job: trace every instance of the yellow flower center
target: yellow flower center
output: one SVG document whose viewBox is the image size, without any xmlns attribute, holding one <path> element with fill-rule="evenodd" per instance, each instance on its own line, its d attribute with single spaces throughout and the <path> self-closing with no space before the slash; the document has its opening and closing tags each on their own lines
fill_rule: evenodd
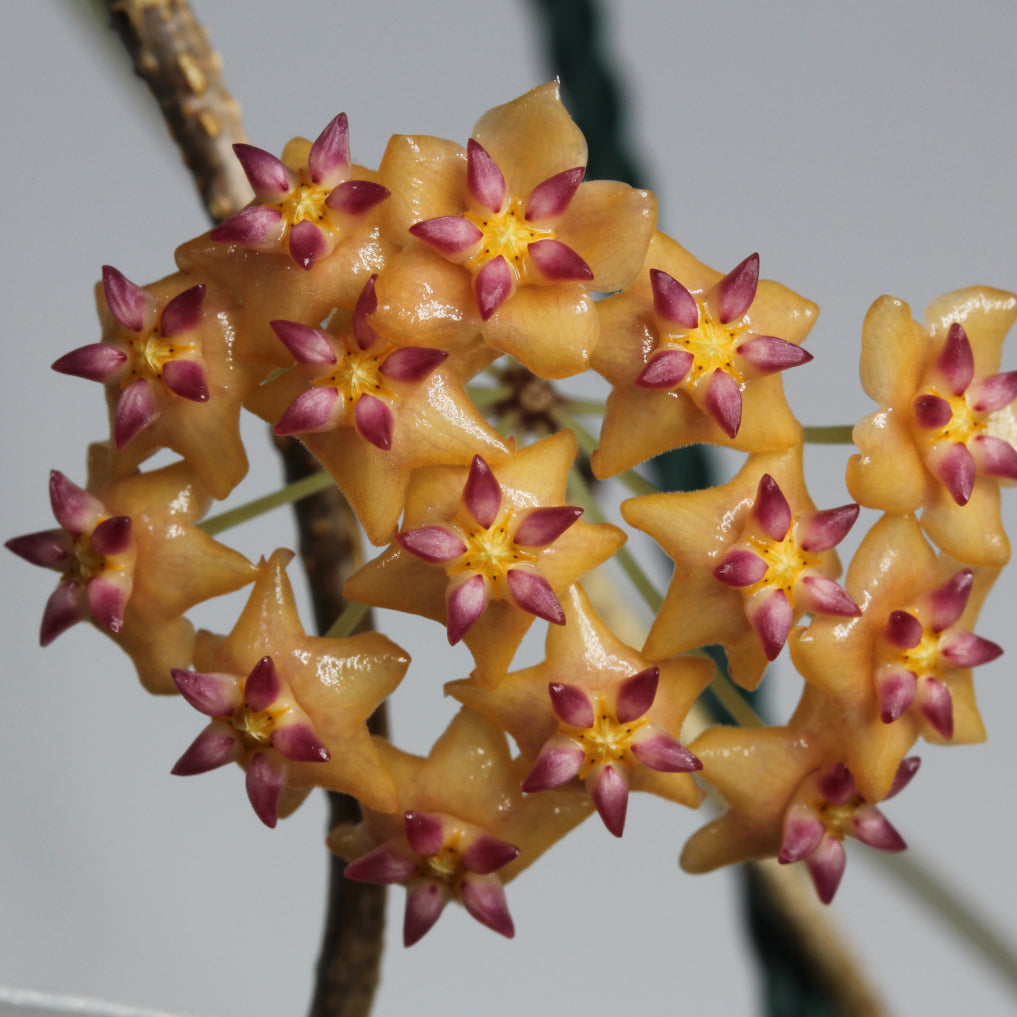
<svg viewBox="0 0 1017 1017">
<path fill-rule="evenodd" d="M 817 812 L 827 831 L 839 840 L 843 840 L 848 830 L 857 808 L 862 804 L 862 799 L 856 795 L 848 802 L 841 804 L 833 804 L 824 800 L 817 803 Z"/>
<path fill-rule="evenodd" d="M 529 244 L 542 239 L 555 239 L 554 230 L 534 228 L 524 217 L 524 208 L 520 199 L 514 195 L 503 212 L 479 214 L 467 211 L 464 217 L 482 232 L 483 238 L 479 250 L 467 263 L 471 271 L 477 272 L 489 261 L 502 255 L 512 268 L 517 279 L 526 279 L 525 255 Z"/>
<path fill-rule="evenodd" d="M 754 585 L 743 588 L 743 593 L 748 595 L 764 588 L 778 588 L 783 590 L 794 608 L 794 588 L 805 570 L 818 566 L 821 560 L 819 555 L 804 552 L 797 543 L 796 534 L 797 526 L 793 522 L 784 539 L 778 541 L 755 535 L 750 538 L 751 549 L 767 563 L 767 570 L 763 577 Z"/>
<path fill-rule="evenodd" d="M 398 396 L 388 385 L 380 370 L 382 363 L 392 347 L 379 350 L 377 345 L 366 351 L 361 349 L 351 337 L 343 337 L 342 341 L 345 351 L 331 374 L 312 380 L 312 386 L 333 386 L 345 400 L 347 424 L 352 423 L 355 404 L 362 395 L 369 394 L 393 403 Z"/>
<path fill-rule="evenodd" d="M 951 394 L 943 394 L 934 388 L 922 394 L 929 395 L 945 400 L 950 406 L 951 418 L 944 426 L 931 430 L 923 428 L 919 430 L 930 444 L 935 444 L 943 441 L 966 444 L 974 437 L 986 430 L 986 414 L 976 413 L 968 403 L 965 395 L 955 396 Z"/>
<path fill-rule="evenodd" d="M 942 678 L 942 671 L 939 664 L 940 659 L 939 648 L 940 638 L 938 634 L 924 627 L 922 637 L 918 645 L 908 650 L 900 651 L 900 660 L 905 668 L 920 677 L 929 677 Z"/>
<path fill-rule="evenodd" d="M 443 845 L 438 854 L 421 859 L 421 875 L 444 883 L 453 888 L 463 874 L 464 870 L 458 846 L 462 834 L 457 832 L 450 840 Z"/>
<path fill-rule="evenodd" d="M 64 581 L 72 581 L 85 585 L 93 578 L 106 572 L 108 568 L 123 572 L 123 567 L 112 561 L 108 562 L 106 557 L 97 553 L 92 547 L 91 534 L 83 534 L 74 540 L 72 551 L 72 557 L 63 576 Z"/>
<path fill-rule="evenodd" d="M 471 572 L 482 575 L 491 583 L 498 584 L 510 569 L 525 563 L 534 563 L 537 559 L 536 555 L 515 543 L 509 533 L 510 512 L 488 529 L 473 528 L 461 531 L 467 550 L 449 574 Z"/>
<path fill-rule="evenodd" d="M 165 364 L 193 351 L 195 347 L 190 343 L 182 343 L 177 339 L 163 337 L 157 327 L 145 333 L 122 336 L 123 340 L 127 346 L 131 370 L 120 385 L 125 388 L 139 377 L 150 381 L 161 380 Z"/>
<path fill-rule="evenodd" d="M 595 766 L 608 763 L 619 762 L 633 769 L 635 765 L 631 752 L 631 741 L 636 732 L 649 721 L 645 716 L 629 722 L 621 723 L 607 711 L 603 694 L 597 693 L 592 698 L 595 717 L 592 727 L 580 729 L 565 725 L 559 725 L 562 731 L 577 740 L 587 755 L 577 775 L 582 779 Z"/>
<path fill-rule="evenodd" d="M 323 222 L 330 211 L 325 203 L 331 191 L 311 182 L 297 187 L 280 202 L 274 206 L 279 209 L 288 225 L 292 226 L 304 221 Z"/>
<path fill-rule="evenodd" d="M 245 702 L 227 721 L 238 731 L 246 749 L 253 749 L 261 748 L 271 744 L 271 737 L 276 727 L 278 711 L 266 710 L 254 711 Z"/>
<path fill-rule="evenodd" d="M 697 328 L 683 333 L 664 333 L 659 348 L 684 350 L 693 356 L 694 361 L 681 385 L 686 386 L 695 386 L 704 378 L 711 376 L 714 370 L 719 369 L 727 373 L 740 385 L 745 381 L 744 376 L 735 363 L 735 349 L 741 337 L 747 330 L 747 325 L 738 322 L 722 324 L 714 320 L 704 304 L 697 300 L 700 323 Z"/>
</svg>

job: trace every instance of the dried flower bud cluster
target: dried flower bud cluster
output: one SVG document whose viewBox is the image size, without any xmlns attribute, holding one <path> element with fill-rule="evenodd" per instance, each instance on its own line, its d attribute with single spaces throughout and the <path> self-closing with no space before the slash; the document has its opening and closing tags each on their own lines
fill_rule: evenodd
<svg viewBox="0 0 1017 1017">
<path fill-rule="evenodd" d="M 999 373 L 1001 341 L 1017 315 L 1016 296 L 980 286 L 939 297 L 920 326 L 901 301 L 880 297 L 863 325 L 861 383 L 881 408 L 858 424 L 846 484 L 858 503 L 816 510 L 803 478 L 803 429 L 785 402 L 780 373 L 813 360 L 801 346 L 817 316 L 816 305 L 760 274 L 760 256 L 751 253 L 725 275 L 706 267 L 658 229 L 655 196 L 618 182 L 586 180 L 586 144 L 551 82 L 482 115 L 466 145 L 422 135 L 393 137 L 376 171 L 352 164 L 348 118 L 338 114 L 313 142 L 295 138 L 279 157 L 247 144 L 235 150 L 256 195 L 251 205 L 177 251 L 178 272 L 144 287 L 107 265 L 97 292 L 102 339 L 60 356 L 53 369 L 103 384 L 111 413 L 109 439 L 93 448 L 83 485 L 54 471 L 49 494 L 58 527 L 7 541 L 11 551 L 60 575 L 42 615 L 42 644 L 84 619 L 124 646 L 147 690 L 180 696 L 204 717 L 172 772 L 189 776 L 238 762 L 255 815 L 272 828 L 318 786 L 357 797 L 364 820 L 329 834 L 352 879 L 407 886 L 405 943 L 425 935 L 450 899 L 502 936 L 514 935 L 504 885 L 595 810 L 611 835 L 622 836 L 630 792 L 645 791 L 694 809 L 711 785 L 728 807 L 687 841 L 681 863 L 693 873 L 760 856 L 805 864 L 822 901 L 832 900 L 845 866 L 844 836 L 890 852 L 906 845 L 878 806 L 915 776 L 917 739 L 948 745 L 984 738 L 970 673 L 1003 651 L 974 632 L 979 608 L 1010 551 L 999 513 L 999 483 L 1017 481 L 1017 372 Z M 195 525 L 247 472 L 238 419 L 244 408 L 305 443 L 344 495 L 378 554 L 346 582 L 348 600 L 431 618 L 473 654 L 472 674 L 445 686 L 463 708 L 425 758 L 368 734 L 367 719 L 397 689 L 411 661 L 386 635 L 315 637 L 304 633 L 280 549 L 254 564 Z M 625 530 L 594 518 L 576 462 L 580 443 L 596 479 L 620 475 L 669 448 L 708 442 L 745 453 L 735 477 L 706 491 L 642 494 L 621 504 L 624 523 L 650 535 L 674 562 L 674 578 L 639 649 L 611 631 L 620 596 L 595 605 L 597 586 L 583 578 L 622 549 Z M 799 706 L 785 726 L 741 727 L 699 723 L 687 746 L 682 725 L 717 672 L 704 646 L 721 645 L 734 682 L 755 689 L 770 662 L 784 654 L 806 681 Z M 590 369 L 611 384 L 598 440 L 568 427 L 568 401 L 549 384 Z M 196 632 L 186 614 L 201 601 L 250 585 L 250 598 L 228 635 Z M 863 506 L 883 513 L 861 542 L 841 586 L 836 550 Z M 533 623 L 547 628 L 545 660 L 513 671 L 518 646 Z M 144 462 L 165 447 L 180 461 L 149 471 Z M 470 384 L 486 371 L 495 389 Z"/>
</svg>

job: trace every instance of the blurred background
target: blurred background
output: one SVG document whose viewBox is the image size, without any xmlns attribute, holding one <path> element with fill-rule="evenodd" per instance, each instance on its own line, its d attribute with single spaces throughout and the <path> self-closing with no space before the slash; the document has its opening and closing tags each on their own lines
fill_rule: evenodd
<svg viewBox="0 0 1017 1017">
<path fill-rule="evenodd" d="M 759 250 L 762 273 L 817 301 L 823 310 L 807 344 L 817 361 L 785 378 L 792 407 L 807 424 L 851 424 L 873 407 L 856 382 L 859 329 L 867 307 L 882 292 L 908 300 L 917 318 L 937 294 L 974 283 L 1017 289 L 1015 7 L 1011 2 L 700 3 L 617 0 L 603 4 L 602 39 L 624 88 L 625 136 L 660 202 L 660 226 L 722 272 Z M 0 982 L 192 1014 L 301 1013 L 309 996 L 321 924 L 326 871 L 324 802 L 318 795 L 272 832 L 254 818 L 236 767 L 184 781 L 168 771 L 202 725 L 191 707 L 143 695 L 128 660 L 89 627 L 77 626 L 41 652 L 36 631 L 54 577 L 6 553 L 2 557 L 4 671 L 0 848 Z M 5 537 L 53 526 L 46 490 L 50 468 L 83 484 L 85 443 L 106 436 L 99 387 L 48 370 L 59 354 L 99 338 L 92 289 L 105 262 L 142 284 L 172 272 L 174 247 L 207 227 L 190 181 L 145 89 L 130 76 L 127 60 L 84 0 L 2 4 L 5 222 L 10 244 L 0 282 L 7 317 L 3 390 Z M 451 907 L 433 933 L 409 951 L 398 943 L 404 894 L 391 893 L 389 942 L 375 1012 L 381 1017 L 426 1013 L 555 1014 L 567 1007 L 732 1014 L 761 1012 L 735 873 L 685 876 L 675 862 L 684 839 L 709 817 L 636 795 L 622 842 L 589 822 L 508 889 L 517 937 L 507 943 Z M 337 111 L 349 113 L 354 160 L 375 167 L 391 133 L 435 134 L 464 143 L 477 116 L 556 74 L 539 11 L 523 0 L 339 3 L 322 0 L 196 0 L 196 11 L 219 49 L 252 143 L 277 153 L 292 134 L 314 137 Z M 924 765 L 914 784 L 885 810 L 912 847 L 979 912 L 1017 940 L 1017 884 L 1011 878 L 1016 825 L 1010 776 L 1016 767 L 1014 650 L 975 674 L 990 741 L 985 746 L 921 750 Z M 897 1015 L 943 1013 L 948 998 L 981 1016 L 1014 1012 L 1013 997 L 990 969 L 849 841 L 847 873 L 832 909 Z M 418 658 L 392 704 L 394 741 L 424 753 L 454 711 L 440 685 L 469 671 L 465 651 L 428 663 L 435 627 L 383 616 L 379 626 Z M 821 508 L 845 503 L 844 446 L 807 453 L 811 494 Z M 253 558 L 294 541 L 289 515 L 282 512 L 231 532 L 226 539 Z M 277 487 L 280 466 L 256 421 L 249 425 L 253 469 L 235 497 L 243 501 Z M 1017 578 L 999 582 L 977 628 L 1005 646 L 1012 631 Z M 228 598 L 194 614 L 197 624 L 226 632 L 241 601 Z M 776 668 L 777 710 L 786 718 L 800 687 L 784 658 Z M 1011 496 L 1006 511 L 1013 534 L 1017 505 Z"/>
</svg>

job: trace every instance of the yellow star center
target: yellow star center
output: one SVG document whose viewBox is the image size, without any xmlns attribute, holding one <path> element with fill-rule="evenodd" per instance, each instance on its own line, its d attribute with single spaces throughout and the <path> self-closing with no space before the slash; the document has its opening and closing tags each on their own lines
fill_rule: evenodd
<svg viewBox="0 0 1017 1017">
<path fill-rule="evenodd" d="M 227 721 L 238 731 L 244 744 L 245 748 L 252 749 L 262 748 L 271 744 L 271 738 L 276 726 L 276 716 L 272 710 L 253 711 L 245 702 Z"/>
<path fill-rule="evenodd" d="M 900 652 L 900 659 L 904 667 L 919 677 L 929 677 L 942 678 L 940 663 L 939 645 L 940 635 L 924 627 L 921 639 L 917 646 Z"/>
<path fill-rule="evenodd" d="M 536 228 L 525 219 L 523 206 L 519 197 L 513 197 L 503 212 L 478 214 L 471 212 L 465 213 L 465 218 L 478 228 L 483 235 L 479 250 L 467 263 L 472 271 L 477 272 L 489 261 L 499 256 L 503 256 L 515 272 L 517 279 L 526 278 L 525 254 L 530 243 L 543 239 L 555 239 L 554 230 Z"/>
<path fill-rule="evenodd" d="M 352 338 L 343 339 L 344 352 L 335 368 L 327 375 L 313 380 L 313 386 L 333 386 L 346 401 L 347 423 L 351 423 L 353 410 L 358 399 L 365 394 L 373 395 L 391 402 L 397 400 L 397 395 L 388 385 L 380 369 L 391 347 L 380 349 L 380 344 L 373 346 L 371 350 L 361 350 Z"/>
<path fill-rule="evenodd" d="M 842 841 L 848 830 L 858 806 L 862 804 L 862 799 L 856 796 L 849 801 L 842 804 L 834 804 L 824 800 L 817 804 L 817 812 L 827 831 L 838 839 Z"/>
<path fill-rule="evenodd" d="M 292 226 L 304 221 L 321 222 L 327 217 L 329 210 L 325 202 L 331 191 L 312 182 L 295 187 L 281 202 L 274 206 L 279 209 L 288 225 Z"/>
<path fill-rule="evenodd" d="M 182 343 L 177 339 L 163 337 L 157 327 L 145 333 L 122 337 L 128 348 L 128 355 L 130 362 L 130 371 L 121 384 L 125 388 L 139 377 L 150 381 L 161 380 L 165 364 L 193 351 L 195 345 L 188 343 Z"/>
<path fill-rule="evenodd" d="M 488 529 L 472 528 L 462 533 L 467 549 L 450 574 L 467 571 L 482 575 L 490 582 L 496 584 L 503 579 L 509 570 L 524 563 L 534 563 L 537 559 L 534 554 L 515 543 L 510 534 L 510 515 L 507 515 Z"/>
<path fill-rule="evenodd" d="M 820 556 L 802 551 L 796 541 L 796 526 L 793 523 L 784 539 L 778 541 L 758 536 L 751 537 L 750 541 L 753 551 L 767 563 L 767 571 L 757 583 L 742 590 L 747 595 L 764 588 L 778 588 L 784 590 L 793 608 L 794 604 L 793 592 L 796 584 L 807 569 L 817 566 L 820 562 Z"/>
<path fill-rule="evenodd" d="M 693 363 L 682 384 L 695 386 L 704 378 L 709 378 L 716 368 L 726 372 L 740 385 L 744 382 L 744 375 L 735 363 L 736 349 L 741 337 L 747 330 L 747 326 L 739 321 L 722 324 L 714 320 L 705 306 L 698 300 L 700 322 L 697 328 L 683 333 L 667 333 L 662 336 L 660 348 L 684 350 L 694 357 Z"/>
<path fill-rule="evenodd" d="M 592 697 L 595 717 L 591 728 L 579 729 L 566 725 L 559 725 L 562 731 L 577 740 L 587 755 L 577 775 L 582 779 L 595 766 L 618 761 L 632 769 L 635 765 L 631 752 L 631 741 L 636 732 L 648 722 L 646 716 L 621 724 L 606 708 L 603 695 L 598 693 Z"/>
<path fill-rule="evenodd" d="M 437 854 L 421 859 L 421 875 L 442 882 L 451 887 L 455 885 L 464 872 L 464 868 L 458 848 L 460 837 L 457 833 L 450 841 L 445 843 Z"/>
</svg>

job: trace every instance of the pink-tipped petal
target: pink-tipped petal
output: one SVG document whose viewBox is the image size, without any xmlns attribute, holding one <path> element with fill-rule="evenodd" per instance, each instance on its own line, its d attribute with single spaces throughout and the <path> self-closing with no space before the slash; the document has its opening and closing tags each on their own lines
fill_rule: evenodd
<svg viewBox="0 0 1017 1017">
<path fill-rule="evenodd" d="M 285 758 L 299 762 L 327 762 L 331 757 L 329 750 L 321 741 L 309 723 L 296 723 L 277 727 L 271 736 L 271 745 Z"/>
<path fill-rule="evenodd" d="M 970 384 L 974 375 L 974 359 L 971 344 L 962 326 L 955 322 L 950 325 L 946 339 L 936 359 L 936 365 L 942 374 L 954 396 L 961 396 Z"/>
<path fill-rule="evenodd" d="M 635 720 L 644 715 L 651 707 L 655 699 L 659 681 L 659 667 L 653 666 L 631 676 L 618 685 L 615 714 L 619 723 L 625 724 Z"/>
<path fill-rule="evenodd" d="M 590 281 L 593 277 L 592 270 L 585 260 L 569 246 L 555 239 L 541 239 L 529 244 L 527 249 L 530 259 L 544 277 L 551 281 Z"/>
<path fill-rule="evenodd" d="M 404 816 L 404 829 L 409 845 L 416 854 L 422 857 L 430 857 L 437 856 L 443 847 L 445 839 L 445 825 L 441 817 L 427 813 L 412 811 L 407 811 Z"/>
<path fill-rule="evenodd" d="M 461 857 L 464 867 L 471 872 L 484 875 L 494 872 L 508 864 L 518 856 L 520 849 L 513 845 L 482 833 L 462 851 Z"/>
<path fill-rule="evenodd" d="M 52 369 L 60 373 L 103 383 L 112 382 L 128 360 L 127 353 L 106 343 L 95 343 L 74 350 L 61 357 L 51 365 Z"/>
<path fill-rule="evenodd" d="M 245 143 L 235 143 L 233 149 L 252 188 L 261 196 L 278 200 L 288 192 L 292 186 L 290 172 L 280 159 L 264 150 Z"/>
<path fill-rule="evenodd" d="M 629 788 L 627 776 L 617 767 L 610 763 L 594 768 L 586 779 L 586 786 L 596 809 L 608 830 L 616 837 L 622 837 L 626 817 Z"/>
<path fill-rule="evenodd" d="M 210 239 L 219 243 L 236 244 L 251 248 L 258 249 L 268 244 L 279 236 L 283 220 L 282 214 L 278 209 L 262 205 L 255 205 L 243 209 L 216 226 L 209 234 Z"/>
<path fill-rule="evenodd" d="M 792 514 L 789 503 L 774 478 L 768 474 L 763 474 L 758 485 L 753 511 L 755 518 L 768 537 L 775 541 L 783 540 L 789 531 L 792 521 Z"/>
<path fill-rule="evenodd" d="M 496 163 L 483 146 L 471 138 L 467 144 L 467 187 L 470 194 L 479 205 L 495 214 L 501 211 L 506 195 L 506 186 L 504 178 Z"/>
<path fill-rule="evenodd" d="M 957 623 L 966 608 L 974 584 L 974 572 L 970 569 L 961 569 L 926 596 L 931 629 L 936 632 L 941 632 Z"/>
<path fill-rule="evenodd" d="M 477 455 L 473 458 L 463 493 L 463 501 L 467 509 L 479 525 L 485 529 L 491 527 L 497 517 L 501 505 L 502 495 L 498 482 L 490 468 L 483 458 Z"/>
<path fill-rule="evenodd" d="M 469 873 L 463 879 L 460 885 L 460 896 L 463 904 L 470 915 L 483 925 L 508 938 L 514 937 L 514 925 L 508 909 L 504 889 L 498 877 L 493 875 L 482 875 Z"/>
<path fill-rule="evenodd" d="M 953 412 L 949 402 L 941 397 L 927 393 L 914 398 L 913 409 L 916 423 L 921 427 L 932 430 L 944 427 L 949 423 L 953 416 Z"/>
<path fill-rule="evenodd" d="M 418 222 L 409 228 L 409 232 L 418 239 L 426 243 L 445 257 L 454 260 L 479 244 L 483 237 L 481 230 L 468 220 L 460 216 L 444 216 Z"/>
<path fill-rule="evenodd" d="M 738 383 L 731 376 L 721 369 L 715 369 L 712 374 L 706 388 L 705 408 L 708 414 L 729 438 L 736 437 L 740 427 L 742 408 L 741 392 Z"/>
<path fill-rule="evenodd" d="M 264 753 L 257 752 L 250 758 L 246 778 L 246 788 L 249 800 L 258 818 L 269 828 L 273 828 L 277 825 L 279 804 L 285 785 L 285 775 L 275 767 Z"/>
<path fill-rule="evenodd" d="M 853 777 L 847 767 L 843 763 L 837 762 L 818 776 L 817 785 L 820 793 L 831 805 L 844 805 L 856 795 L 856 785 Z"/>
<path fill-rule="evenodd" d="M 296 322 L 281 320 L 269 321 L 270 326 L 277 337 L 286 347 L 298 363 L 308 366 L 321 367 L 331 366 L 337 363 L 337 356 L 328 333 Z"/>
<path fill-rule="evenodd" d="M 72 482 L 61 472 L 54 470 L 50 472 L 49 489 L 50 502 L 53 514 L 59 524 L 72 536 L 80 536 L 92 526 L 97 516 L 104 513 L 103 505 L 93 496 Z"/>
<path fill-rule="evenodd" d="M 64 530 L 54 529 L 24 535 L 7 540 L 4 546 L 23 559 L 35 565 L 62 571 L 70 556 L 66 541 L 66 536 Z"/>
<path fill-rule="evenodd" d="M 959 443 L 954 443 L 938 447 L 932 459 L 932 471 L 944 485 L 955 502 L 962 506 L 967 504 L 973 491 L 976 472 L 976 466 L 972 455 L 966 445 Z"/>
<path fill-rule="evenodd" d="M 839 507 L 816 512 L 799 521 L 798 542 L 801 549 L 808 552 L 819 552 L 829 550 L 838 544 L 850 530 L 858 516 L 860 508 L 859 504 L 854 503 Z"/>
<path fill-rule="evenodd" d="M 718 319 L 723 324 L 727 324 L 744 315 L 748 310 L 755 296 L 758 283 L 759 267 L 759 254 L 752 254 L 737 266 L 717 284 L 717 296 Z"/>
<path fill-rule="evenodd" d="M 540 222 L 560 217 L 567 209 L 585 175 L 585 167 L 577 167 L 559 173 L 543 181 L 531 193 L 528 199 L 524 217 L 528 222 Z"/>
<path fill-rule="evenodd" d="M 813 575 L 803 577 L 801 582 L 807 595 L 803 600 L 805 609 L 812 613 L 823 613 L 847 617 L 858 617 L 862 612 L 858 605 L 836 581 L 824 576 Z"/>
<path fill-rule="evenodd" d="M 351 159 L 349 139 L 348 119 L 346 113 L 340 113 L 329 122 L 312 145 L 308 157 L 308 172 L 312 182 L 327 188 L 348 177 L 351 171 Z"/>
<path fill-rule="evenodd" d="M 880 716 L 883 724 L 890 724 L 898 720 L 911 705 L 917 692 L 917 679 L 914 673 L 903 668 L 895 668 L 879 674 L 876 680 L 876 687 L 880 708 Z"/>
<path fill-rule="evenodd" d="M 521 789 L 524 793 L 533 793 L 563 786 L 577 775 L 586 757 L 585 751 L 575 742 L 570 739 L 557 736 L 545 743 L 523 783 Z"/>
<path fill-rule="evenodd" d="M 649 389 L 668 390 L 675 388 L 685 379 L 694 362 L 694 356 L 688 350 L 659 350 L 652 355 L 634 382 L 636 386 Z"/>
<path fill-rule="evenodd" d="M 310 270 L 314 263 L 328 252 L 328 244 L 324 233 L 317 225 L 309 220 L 304 220 L 291 226 L 289 233 L 289 252 L 293 260 L 304 270 Z"/>
<path fill-rule="evenodd" d="M 866 803 L 856 808 L 847 832 L 863 843 L 875 849 L 892 852 L 904 851 L 907 846 L 903 838 L 881 812 L 873 805 Z"/>
<path fill-rule="evenodd" d="M 354 411 L 355 428 L 362 438 L 383 451 L 391 450 L 393 429 L 395 421 L 391 408 L 382 400 L 372 395 L 364 394 L 357 400 Z"/>
<path fill-rule="evenodd" d="M 206 373 L 203 365 L 195 361 L 178 359 L 169 361 L 164 365 L 162 378 L 167 388 L 178 396 L 196 402 L 206 402 L 209 398 L 209 392 Z"/>
<path fill-rule="evenodd" d="M 786 641 L 794 620 L 793 609 L 787 596 L 783 589 L 772 589 L 754 596 L 746 605 L 746 612 L 749 621 L 759 637 L 765 654 L 768 660 L 772 661 L 779 655 Z"/>
<path fill-rule="evenodd" d="M 488 593 L 485 580 L 482 575 L 472 575 L 465 580 L 450 586 L 446 597 L 447 637 L 450 645 L 454 645 L 460 641 L 486 609 L 488 601 Z"/>
<path fill-rule="evenodd" d="M 229 717 L 241 701 L 238 680 L 235 676 L 223 673 L 208 673 L 172 668 L 171 675 L 174 683 L 185 700 L 198 711 L 210 717 Z"/>
<path fill-rule="evenodd" d="M 701 761 L 676 739 L 661 728 L 650 733 L 651 725 L 640 732 L 631 744 L 632 753 L 644 765 L 659 772 L 682 773 L 693 772 L 702 769 Z"/>
<path fill-rule="evenodd" d="M 519 608 L 554 624 L 564 625 L 566 620 L 563 609 L 547 580 L 541 574 L 527 570 L 511 569 L 507 572 L 506 577 L 513 601 Z"/>
<path fill-rule="evenodd" d="M 831 835 L 826 835 L 813 855 L 805 860 L 805 864 L 812 880 L 818 897 L 823 904 L 830 904 L 842 879 L 846 862 L 846 854 L 842 843 Z"/>
<path fill-rule="evenodd" d="M 116 408 L 113 435 L 116 448 L 122 450 L 145 428 L 155 421 L 161 413 L 156 405 L 151 386 L 145 378 L 138 378 L 122 391 Z"/>
<path fill-rule="evenodd" d="M 514 535 L 514 543 L 526 547 L 543 547 L 549 545 L 570 527 L 583 514 L 583 508 L 575 506 L 534 508 L 525 514 Z"/>
<path fill-rule="evenodd" d="M 377 309 L 378 303 L 375 287 L 377 276 L 376 272 L 370 276 L 358 296 L 352 315 L 352 330 L 360 350 L 366 350 L 380 340 L 380 336 L 370 323 L 369 318 Z"/>
<path fill-rule="evenodd" d="M 578 686 L 553 681 L 548 687 L 553 712 L 562 723 L 581 729 L 587 729 L 593 726 L 595 716 L 593 704 L 586 692 Z"/>
<path fill-rule="evenodd" d="M 789 809 L 784 820 L 781 846 L 777 860 L 781 864 L 791 864 L 801 861 L 811 855 L 818 849 L 826 831 L 824 825 L 812 809 L 802 804 L 795 804 Z"/>
<path fill-rule="evenodd" d="M 687 330 L 692 330 L 698 327 L 700 318 L 698 303 L 688 289 L 667 273 L 657 269 L 651 269 L 649 273 L 655 311 L 660 318 L 667 322 L 674 323 Z"/>
<path fill-rule="evenodd" d="M 1017 396 L 1017 370 L 997 374 L 976 380 L 968 389 L 967 398 L 971 408 L 977 412 L 989 413 L 1007 407 Z"/>
<path fill-rule="evenodd" d="M 947 740 L 953 737 L 954 726 L 952 697 L 946 685 L 931 677 L 925 677 L 919 684 L 916 700 L 919 711 L 925 720 L 929 723 L 939 736 Z"/>
<path fill-rule="evenodd" d="M 455 532 L 438 525 L 430 525 L 399 533 L 394 537 L 401 547 L 428 563 L 441 564 L 452 561 L 466 552 L 468 546 Z"/>
<path fill-rule="evenodd" d="M 317 386 L 304 392 L 296 398 L 273 427 L 273 433 L 282 436 L 310 433 L 318 433 L 332 429 L 337 425 L 336 410 L 341 398 L 338 390 L 330 386 Z"/>
<path fill-rule="evenodd" d="M 893 610 L 889 616 L 884 631 L 884 636 L 891 645 L 903 650 L 912 649 L 920 643 L 923 635 L 923 627 L 920 621 L 911 613 L 901 610 Z"/>
<path fill-rule="evenodd" d="M 772 336 L 756 336 L 736 347 L 737 352 L 752 365 L 756 372 L 762 375 L 768 375 L 808 363 L 814 359 L 811 354 L 794 343 Z"/>
<path fill-rule="evenodd" d="M 363 216 L 389 196 L 390 191 L 382 185 L 372 181 L 354 179 L 339 183 L 328 196 L 325 203 L 328 207 L 351 216 Z"/>
<path fill-rule="evenodd" d="M 118 634 L 123 630 L 125 609 L 131 593 L 130 581 L 124 583 L 121 577 L 95 576 L 86 585 L 86 600 L 89 612 L 96 624 L 114 634 Z"/>
<path fill-rule="evenodd" d="M 996 659 L 1003 653 L 1003 648 L 993 642 L 966 631 L 952 630 L 944 634 L 940 641 L 939 654 L 955 667 L 969 668 L 984 664 Z"/>
<path fill-rule="evenodd" d="M 714 577 L 719 581 L 731 587 L 741 587 L 754 585 L 764 577 L 768 569 L 767 563 L 757 554 L 745 548 L 736 547 L 728 551 L 720 565 L 713 572 Z"/>
<path fill-rule="evenodd" d="M 474 291 L 482 321 L 487 321 L 514 292 L 516 283 L 516 278 L 507 260 L 503 256 L 499 255 L 486 263 L 474 279 Z"/>
<path fill-rule="evenodd" d="M 160 320 L 160 328 L 164 337 L 171 338 L 197 328 L 202 319 L 205 290 L 205 284 L 197 284 L 178 294 L 168 302 L 162 313 Z"/>
<path fill-rule="evenodd" d="M 978 473 L 1017 482 L 1017 450 L 1007 441 L 999 437 L 983 434 L 975 437 L 969 445 L 975 461 Z"/>
<path fill-rule="evenodd" d="M 91 536 L 92 549 L 95 553 L 103 556 L 123 554 L 132 546 L 132 530 L 130 517 L 124 516 L 107 517 L 95 526 Z"/>
<path fill-rule="evenodd" d="M 212 723 L 201 732 L 172 768 L 171 773 L 178 776 L 190 776 L 211 771 L 232 761 L 239 756 L 239 743 L 236 735 L 231 729 L 220 723 Z"/>
<path fill-rule="evenodd" d="M 417 874 L 419 867 L 418 862 L 399 850 L 397 846 L 387 842 L 365 855 L 347 864 L 344 870 L 344 876 L 354 881 L 385 885 L 405 883 Z"/>
<path fill-rule="evenodd" d="M 146 319 L 155 306 L 153 298 L 112 266 L 107 265 L 102 268 L 102 279 L 105 298 L 110 311 L 121 325 L 133 332 L 140 332 L 146 327 Z"/>
<path fill-rule="evenodd" d="M 449 354 L 445 351 L 420 347 L 406 347 L 395 351 L 385 358 L 380 368 L 380 373 L 395 381 L 410 384 L 416 384 L 422 381 L 444 362 Z"/>
<path fill-rule="evenodd" d="M 906 788 L 917 772 L 920 766 L 921 761 L 919 757 L 913 756 L 904 759 L 899 766 L 890 789 L 886 795 L 886 799 L 891 798 Z"/>
<path fill-rule="evenodd" d="M 72 580 L 60 583 L 47 600 L 40 628 L 40 645 L 47 646 L 61 634 L 73 625 L 85 619 L 88 615 L 82 585 Z"/>
<path fill-rule="evenodd" d="M 257 711 L 267 710 L 278 698 L 283 690 L 283 684 L 271 656 L 266 655 L 259 660 L 250 673 L 244 683 L 243 692 L 244 700 L 250 709 Z"/>
<path fill-rule="evenodd" d="M 406 947 L 414 945 L 432 928 L 440 916 L 447 902 L 446 893 L 440 885 L 431 880 L 419 880 L 407 887 L 407 897 L 404 915 L 403 940 Z"/>
</svg>

